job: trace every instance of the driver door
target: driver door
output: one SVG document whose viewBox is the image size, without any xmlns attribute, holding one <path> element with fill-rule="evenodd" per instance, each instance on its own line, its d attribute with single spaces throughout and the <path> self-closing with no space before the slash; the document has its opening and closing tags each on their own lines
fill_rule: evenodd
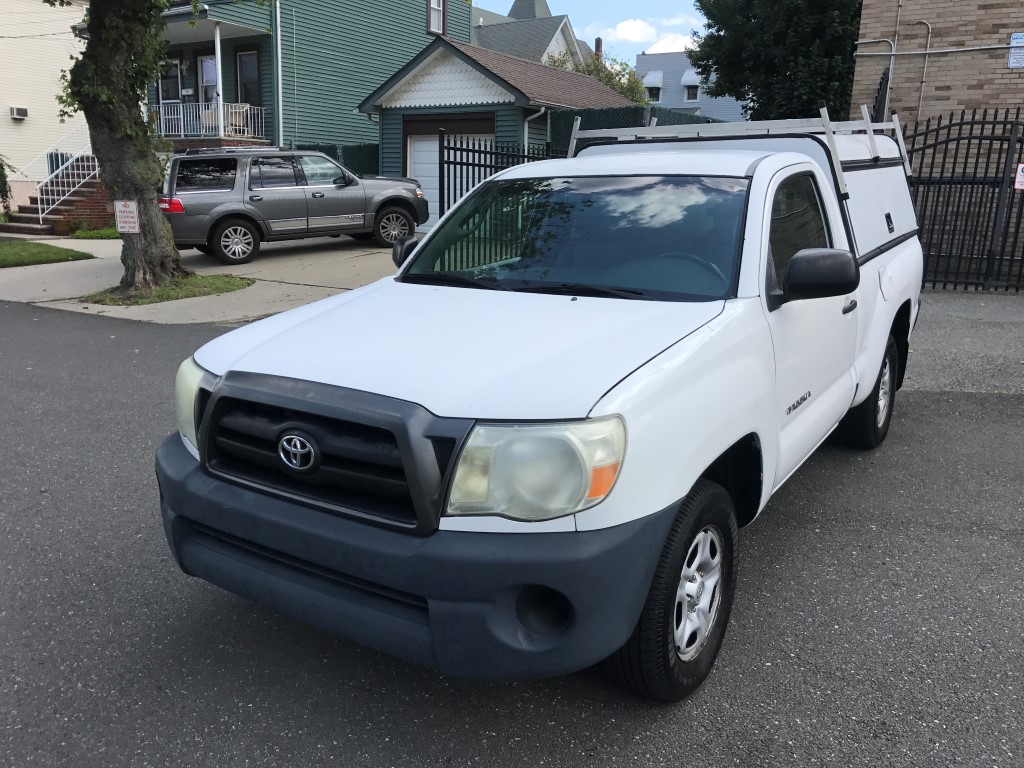
<svg viewBox="0 0 1024 768">
<path fill-rule="evenodd" d="M 779 461 L 776 474 L 776 486 L 791 474 L 823 440 L 850 408 L 855 392 L 853 368 L 857 331 L 856 305 L 851 296 L 784 301 L 781 290 L 790 258 L 804 248 L 846 248 L 838 209 L 828 211 L 819 192 L 822 181 L 814 169 L 809 167 L 783 170 L 769 188 L 768 210 L 770 214 L 766 241 L 764 306 L 773 342 L 776 367 L 776 409 L 780 430 Z"/>
<path fill-rule="evenodd" d="M 366 222 L 366 200 L 365 189 L 358 178 L 327 158 L 313 155 L 298 157 L 299 165 L 304 178 L 309 233 L 366 229 L 371 223 Z M 334 182 L 343 177 L 349 180 L 348 185 L 339 185 Z"/>
</svg>

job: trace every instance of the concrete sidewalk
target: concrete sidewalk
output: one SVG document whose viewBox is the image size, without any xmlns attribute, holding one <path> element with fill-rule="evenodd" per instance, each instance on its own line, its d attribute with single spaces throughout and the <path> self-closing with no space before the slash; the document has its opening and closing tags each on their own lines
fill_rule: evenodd
<svg viewBox="0 0 1024 768">
<path fill-rule="evenodd" d="M 257 280 L 253 286 L 235 292 L 134 307 L 110 307 L 83 303 L 79 297 L 118 285 L 123 271 L 120 261 L 121 242 L 110 240 L 33 239 L 41 243 L 83 251 L 97 257 L 91 260 L 3 269 L 0 273 L 0 301 L 27 303 L 78 312 L 169 324 L 208 322 L 243 322 L 290 309 L 347 290 L 353 289 L 394 273 L 391 251 L 343 236 L 264 244 L 258 257 L 251 263 L 237 266 L 223 265 L 214 258 L 193 250 L 183 251 L 181 265 L 199 274 L 230 274 Z"/>
</svg>

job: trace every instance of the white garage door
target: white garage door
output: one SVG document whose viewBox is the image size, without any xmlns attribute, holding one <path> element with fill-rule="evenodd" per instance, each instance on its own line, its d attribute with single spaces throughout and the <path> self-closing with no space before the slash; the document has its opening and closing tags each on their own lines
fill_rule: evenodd
<svg viewBox="0 0 1024 768">
<path fill-rule="evenodd" d="M 408 138 L 408 175 L 419 181 L 429 205 L 430 219 L 418 229 L 422 231 L 428 230 L 437 222 L 439 206 L 439 177 L 438 138 L 434 136 L 413 136 Z M 493 149 L 494 134 L 468 134 L 458 136 L 459 139 L 473 139 L 482 141 L 483 148 Z M 454 170 L 449 175 L 448 184 L 450 185 L 456 181 L 452 176 L 458 172 Z"/>
</svg>

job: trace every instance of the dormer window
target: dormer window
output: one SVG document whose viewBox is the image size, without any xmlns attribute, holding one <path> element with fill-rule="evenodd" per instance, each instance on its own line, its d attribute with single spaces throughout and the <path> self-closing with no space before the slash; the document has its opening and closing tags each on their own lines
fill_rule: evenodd
<svg viewBox="0 0 1024 768">
<path fill-rule="evenodd" d="M 445 10 L 444 6 L 445 0 L 428 0 L 428 32 L 436 34 L 445 34 Z"/>
</svg>

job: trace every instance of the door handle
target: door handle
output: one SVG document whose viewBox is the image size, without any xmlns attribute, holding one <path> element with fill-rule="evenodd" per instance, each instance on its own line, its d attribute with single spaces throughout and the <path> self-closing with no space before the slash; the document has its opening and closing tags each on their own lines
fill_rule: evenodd
<svg viewBox="0 0 1024 768">
<path fill-rule="evenodd" d="M 316 192 L 312 193 L 312 198 L 323 198 L 325 197 L 325 193 L 321 192 Z"/>
<path fill-rule="evenodd" d="M 858 304 L 855 299 L 851 299 L 843 308 L 842 312 L 843 316 L 852 312 L 857 308 Z"/>
<path fill-rule="evenodd" d="M 249 200 L 253 202 L 259 202 L 263 200 L 263 197 L 258 195 L 251 195 L 250 197 L 249 195 Z"/>
</svg>

